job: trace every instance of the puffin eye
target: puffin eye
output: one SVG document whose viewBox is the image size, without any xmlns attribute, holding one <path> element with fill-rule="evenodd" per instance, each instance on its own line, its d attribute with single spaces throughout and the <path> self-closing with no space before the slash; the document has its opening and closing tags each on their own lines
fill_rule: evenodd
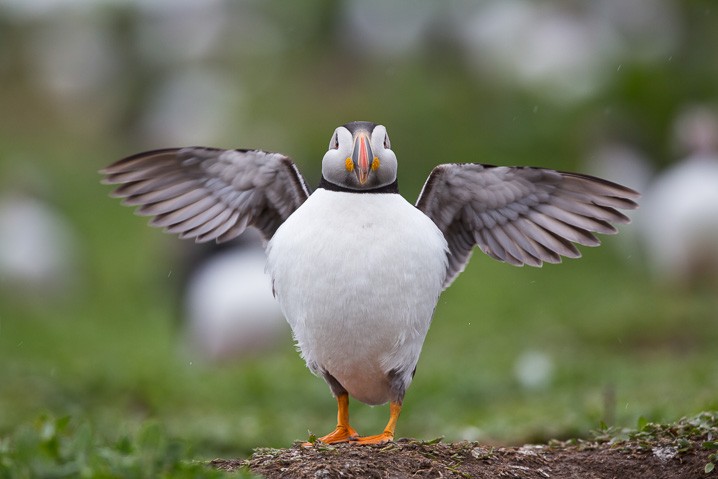
<svg viewBox="0 0 718 479">
<path fill-rule="evenodd" d="M 390 141 L 388 135 L 385 135 L 385 136 L 384 140 L 383 145 L 385 149 L 390 149 L 391 147 Z"/>
<path fill-rule="evenodd" d="M 338 149 L 339 145 L 338 139 L 338 135 L 335 133 L 330 141 L 329 148 L 332 149 Z"/>
</svg>

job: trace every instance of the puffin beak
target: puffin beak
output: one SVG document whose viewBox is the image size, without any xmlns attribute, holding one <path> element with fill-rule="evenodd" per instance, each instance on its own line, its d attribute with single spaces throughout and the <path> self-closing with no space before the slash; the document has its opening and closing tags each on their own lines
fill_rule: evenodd
<svg viewBox="0 0 718 479">
<path fill-rule="evenodd" d="M 370 169 L 373 159 L 373 153 L 370 144 L 368 135 L 363 132 L 359 132 L 354 141 L 354 147 L 352 155 L 352 160 L 355 166 L 354 170 L 361 185 L 364 185 L 367 181 Z"/>
</svg>

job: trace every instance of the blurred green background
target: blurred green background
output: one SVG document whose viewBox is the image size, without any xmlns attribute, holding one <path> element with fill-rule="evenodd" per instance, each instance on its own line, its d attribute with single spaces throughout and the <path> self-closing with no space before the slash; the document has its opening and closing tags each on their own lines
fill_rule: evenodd
<svg viewBox="0 0 718 479">
<path fill-rule="evenodd" d="M 675 137 L 675 119 L 690 105 L 716 106 L 718 87 L 718 10 L 713 0 L 488 1 L 404 2 L 315 0 L 305 2 L 5 0 L 0 5 L 0 199 L 6 205 L 20 197 L 43 203 L 63 226 L 62 233 L 35 231 L 47 249 L 62 242 L 62 263 L 50 277 L 18 281 L 6 270 L 0 272 L 0 439 L 45 413 L 85 421 L 110 441 L 155 422 L 192 447 L 194 457 L 242 457 L 258 446 L 285 447 L 312 432 L 323 435 L 335 425 L 335 403 L 323 381 L 310 375 L 293 347 L 289 332 L 275 349 L 258 357 L 216 365 L 202 360 L 184 346 L 178 312 L 182 264 L 190 246 L 153 228 L 110 197 L 96 170 L 120 158 L 146 149 L 192 145 L 256 148 L 285 153 L 295 159 L 311 184 L 317 184 L 321 159 L 334 127 L 356 119 L 386 124 L 399 160 L 402 193 L 413 202 L 433 165 L 446 162 L 476 162 L 595 171 L 607 148 L 619 145 L 659 171 L 686 154 Z M 476 253 L 468 269 L 441 298 L 397 431 L 398 437 L 476 439 L 492 443 L 517 443 L 583 435 L 600 424 L 633 425 L 640 416 L 660 422 L 718 407 L 718 298 L 711 284 L 673 284 L 654 279 L 630 224 L 619 237 L 604 237 L 601 249 L 582 249 L 584 258 L 538 269 L 510 267 Z M 389 411 L 352 403 L 353 426 L 366 435 L 380 431 Z M 602 169 L 602 173 L 639 189 L 618 170 Z"/>
</svg>

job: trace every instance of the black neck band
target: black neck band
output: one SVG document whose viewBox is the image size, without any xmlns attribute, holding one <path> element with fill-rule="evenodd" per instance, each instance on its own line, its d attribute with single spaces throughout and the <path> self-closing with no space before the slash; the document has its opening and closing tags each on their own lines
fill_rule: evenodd
<svg viewBox="0 0 718 479">
<path fill-rule="evenodd" d="M 334 191 L 357 193 L 399 193 L 398 184 L 398 180 L 395 180 L 390 184 L 376 188 L 370 189 L 353 189 L 334 184 L 328 181 L 322 176 L 318 188 L 322 188 L 327 190 Z"/>
</svg>

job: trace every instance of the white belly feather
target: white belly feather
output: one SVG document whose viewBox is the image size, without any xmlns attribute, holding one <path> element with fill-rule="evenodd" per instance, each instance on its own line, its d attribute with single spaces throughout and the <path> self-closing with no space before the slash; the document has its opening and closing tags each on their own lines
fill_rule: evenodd
<svg viewBox="0 0 718 479">
<path fill-rule="evenodd" d="M 399 371 L 405 376 L 407 386 L 419 356 L 446 273 L 446 240 L 432 221 L 398 194 L 353 194 L 319 189 L 278 229 L 268 246 L 268 268 L 278 300 L 291 327 L 303 357 L 315 374 L 326 370 L 354 397 L 371 405 L 388 402 L 391 393 L 387 373 Z"/>
</svg>

